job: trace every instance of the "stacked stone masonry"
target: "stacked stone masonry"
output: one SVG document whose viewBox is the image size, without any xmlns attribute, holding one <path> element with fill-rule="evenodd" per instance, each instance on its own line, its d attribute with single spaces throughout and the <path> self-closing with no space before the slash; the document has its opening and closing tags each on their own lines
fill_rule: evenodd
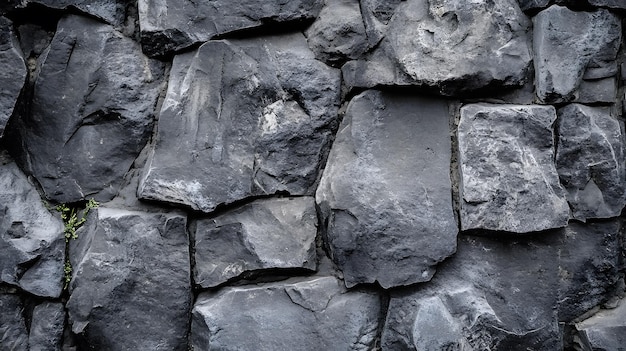
<svg viewBox="0 0 626 351">
<path fill-rule="evenodd" d="M 626 230 L 623 213 L 626 202 L 626 39 L 626 0 L 211 0 L 6 0 L 0 6 L 0 351 L 169 350 L 313 350 L 618 351 L 626 345 Z"/>
</svg>

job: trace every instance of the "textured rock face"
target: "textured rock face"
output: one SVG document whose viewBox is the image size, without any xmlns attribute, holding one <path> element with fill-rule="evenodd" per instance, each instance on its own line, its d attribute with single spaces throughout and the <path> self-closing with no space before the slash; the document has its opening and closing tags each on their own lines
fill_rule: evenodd
<svg viewBox="0 0 626 351">
<path fill-rule="evenodd" d="M 327 224 L 327 239 L 332 259 L 342 269 L 347 287 L 360 283 L 377 282 L 385 288 L 430 280 L 435 271 L 435 265 L 455 252 L 457 228 L 452 211 L 449 155 L 451 151 L 447 103 L 442 100 L 427 99 L 409 95 L 393 95 L 375 91 L 367 91 L 351 100 L 332 148 L 316 197 Z"/>
<path fill-rule="evenodd" d="M 8 294 L 0 292 L 0 316 L 0 344 L 3 349 L 14 351 L 28 351 L 28 332 L 22 315 L 23 309 L 23 305 L 19 296 L 14 294 Z"/>
<path fill-rule="evenodd" d="M 559 182 L 553 159 L 554 155 L 553 124 L 556 118 L 555 110 L 552 106 L 471 104 L 461 107 L 461 117 L 458 129 L 459 157 L 461 173 L 460 207 L 461 226 L 462 230 L 475 229 L 485 229 L 521 233 L 537 231 L 567 226 L 569 210 L 565 197 L 565 193 Z"/>
<path fill-rule="evenodd" d="M 109 350 L 186 350 L 188 325 L 191 301 L 190 263 L 189 248 L 185 217 L 177 214 L 152 214 L 104 208 L 90 211 L 86 227 L 80 230 L 78 241 L 71 241 L 70 258 L 73 269 L 69 300 L 67 304 L 72 331 L 77 334 L 82 345 Z M 136 332 L 141 330 L 141 338 Z"/>
<path fill-rule="evenodd" d="M 139 16 L 141 29 L 142 45 L 148 55 L 163 55 L 183 49 L 195 43 L 206 41 L 216 36 L 242 30 L 260 27 L 268 23 L 278 23 L 314 19 L 322 8 L 323 0 L 301 0 L 289 1 L 275 0 L 265 1 L 253 0 L 235 1 L 225 0 L 196 2 L 191 0 L 138 0 Z"/>
<path fill-rule="evenodd" d="M 576 104 L 572 104 L 559 109 L 557 129 L 559 144 L 556 155 L 556 164 L 560 179 L 568 194 L 567 198 L 574 218 L 584 221 L 590 218 L 607 218 L 619 216 L 625 204 L 626 198 L 624 167 L 624 145 L 623 124 L 611 115 L 610 108 L 592 107 Z"/>
<path fill-rule="evenodd" d="M 60 349 L 65 319 L 65 313 L 64 304 L 57 302 L 43 302 L 35 307 L 33 311 L 28 342 L 30 351 L 55 351 Z"/>
<path fill-rule="evenodd" d="M 18 96 L 25 82 L 27 72 L 23 57 L 23 55 L 12 27 L 12 22 L 3 17 L 0 17 L 0 85 L 2 88 L 0 91 L 0 138 L 4 133 L 5 126 L 12 114 L 17 101 Z"/>
<path fill-rule="evenodd" d="M 196 350 L 222 349 L 229 350 L 248 350 L 259 349 L 261 344 L 263 349 L 280 351 L 299 350 L 369 350 L 373 348 L 380 316 L 380 298 L 374 293 L 356 291 L 346 292 L 340 281 L 332 277 L 318 277 L 305 281 L 290 283 L 279 283 L 256 287 L 237 287 L 225 289 L 215 294 L 200 294 L 193 311 L 191 334 L 191 345 Z"/>
<path fill-rule="evenodd" d="M 537 95 L 540 100 L 547 103 L 554 103 L 572 101 L 578 98 L 577 89 L 586 73 L 589 78 L 598 79 L 608 76 L 607 72 L 617 69 L 615 61 L 621 40 L 621 27 L 618 17 L 606 10 L 599 10 L 592 12 L 575 12 L 560 6 L 552 6 L 533 17 L 534 29 L 533 47 L 535 54 L 535 80 Z"/>
<path fill-rule="evenodd" d="M 560 335 L 556 311 L 552 308 L 557 302 L 557 283 L 554 278 L 558 271 L 555 263 L 556 249 L 550 245 L 550 240 L 516 241 L 499 241 L 483 237 L 461 236 L 456 255 L 444 263 L 432 281 L 424 288 L 407 289 L 392 294 L 382 339 L 383 350 L 542 350 L 560 350 Z"/>
<path fill-rule="evenodd" d="M 310 270 L 316 270 L 315 244 L 317 219 L 314 199 L 310 197 L 258 200 L 213 219 L 199 220 L 196 226 L 195 237 L 195 259 L 194 282 L 204 288 L 213 287 L 256 270 L 282 268 L 300 268 Z"/>
<path fill-rule="evenodd" d="M 130 5 L 132 1 L 122 0 L 22 0 L 22 4 L 40 4 L 50 8 L 59 9 L 77 8 L 80 11 L 103 20 L 112 25 L 123 25 L 126 19 L 126 7 Z"/>
<path fill-rule="evenodd" d="M 197 51 L 175 56 L 166 98 L 161 111 L 155 150 L 145 170 L 145 175 L 138 192 L 141 198 L 183 204 L 204 212 L 211 212 L 218 205 L 231 203 L 256 194 L 272 194 L 279 191 L 295 195 L 312 194 L 330 136 L 335 124 L 339 94 L 339 71 L 328 67 L 315 60 L 301 33 L 283 36 L 236 41 L 214 41 L 204 44 Z"/>
<path fill-rule="evenodd" d="M 379 48 L 366 59 L 348 63 L 342 69 L 347 85 L 358 87 L 371 87 L 379 85 L 411 85 L 432 86 L 444 94 L 451 94 L 494 86 L 513 86 L 522 85 L 531 61 L 529 31 L 530 21 L 520 10 L 515 0 L 492 2 L 483 0 L 467 2 L 447 0 L 434 2 L 425 0 L 409 0 L 399 5 L 389 23 L 386 36 Z"/>
<path fill-rule="evenodd" d="M 59 22 L 56 34 L 47 53 L 34 87 L 34 93 L 30 114 L 20 118 L 16 124 L 17 141 L 13 141 L 14 152 L 38 181 L 49 199 L 60 202 L 74 202 L 91 196 L 103 201 L 113 198 L 124 175 L 150 136 L 153 126 L 155 104 L 161 87 L 163 64 L 145 57 L 136 43 L 117 32 L 110 26 L 78 16 L 67 16 Z"/>
<path fill-rule="evenodd" d="M 28 181 L 26 177 L 13 162 L 9 161 L 4 153 L 0 153 L 0 253 L 0 282 L 12 284 L 34 295 L 45 297 L 57 297 L 61 294 L 62 286 L 64 250 L 63 223 L 46 209 L 37 191 Z"/>
<path fill-rule="evenodd" d="M 596 315 L 576 325 L 583 349 L 584 350 L 618 350 L 622 349 L 626 343 L 626 304 L 622 303 L 619 307 L 613 310 L 602 311 Z"/>
</svg>

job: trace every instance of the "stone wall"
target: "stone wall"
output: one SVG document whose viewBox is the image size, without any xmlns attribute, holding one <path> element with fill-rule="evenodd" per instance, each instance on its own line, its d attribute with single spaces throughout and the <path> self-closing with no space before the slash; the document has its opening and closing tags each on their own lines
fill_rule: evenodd
<svg viewBox="0 0 626 351">
<path fill-rule="evenodd" d="M 626 4 L 623 0 L 237 0 L 10 0 L 0 7 L 0 350 L 578 350 L 619 350 L 626 344 L 625 241 L 622 211 L 626 203 L 624 116 L 624 24 Z"/>
</svg>

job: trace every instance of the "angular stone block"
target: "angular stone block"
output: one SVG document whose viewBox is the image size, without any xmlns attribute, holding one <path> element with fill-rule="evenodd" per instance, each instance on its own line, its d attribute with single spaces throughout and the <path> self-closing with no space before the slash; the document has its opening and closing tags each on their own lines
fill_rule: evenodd
<svg viewBox="0 0 626 351">
<path fill-rule="evenodd" d="M 28 333 L 23 315 L 23 304 L 19 296 L 8 293 L 0 292 L 0 345 L 3 350 L 20 351 L 29 351 L 28 338 Z"/>
<path fill-rule="evenodd" d="M 5 127 L 12 114 L 17 102 L 18 97 L 24 85 L 27 75 L 27 71 L 22 52 L 13 29 L 13 23 L 4 17 L 0 17 L 0 85 L 2 88 L 0 91 L 0 138 L 3 136 Z"/>
<path fill-rule="evenodd" d="M 556 164 L 561 182 L 567 192 L 567 198 L 571 208 L 573 218 L 583 221 L 592 218 L 607 218 L 619 216 L 626 203 L 626 180 L 625 169 L 623 123 L 611 116 L 610 108 L 584 106 L 579 104 L 570 104 L 558 110 L 557 130 L 559 143 L 556 155 Z"/>
<path fill-rule="evenodd" d="M 175 57 L 166 96 L 159 118 L 155 149 L 148 162 L 138 192 L 139 198 L 182 204 L 204 212 L 212 212 L 218 205 L 232 203 L 254 195 L 281 193 L 293 195 L 311 195 L 314 191 L 321 162 L 325 158 L 329 141 L 335 128 L 339 101 L 340 72 L 325 65 L 315 59 L 302 34 L 287 35 L 235 41 L 210 41 L 195 51 Z"/>
<path fill-rule="evenodd" d="M 29 114 L 20 116 L 15 125 L 16 140 L 11 140 L 12 152 L 21 163 L 37 180 L 42 187 L 48 199 L 63 203 L 74 202 L 93 197 L 100 201 L 110 200 L 116 193 L 124 175 L 148 140 L 153 129 L 155 107 L 163 82 L 164 64 L 143 55 L 138 44 L 116 31 L 113 27 L 85 17 L 68 16 L 61 19 L 34 86 L 33 98 Z"/>
<path fill-rule="evenodd" d="M 626 303 L 622 300 L 618 308 L 610 310 L 604 310 L 600 312 L 588 319 L 576 324 L 576 328 L 584 351 L 607 350 L 622 350 L 626 344 Z"/>
<path fill-rule="evenodd" d="M 437 264 L 455 252 L 458 229 L 452 208 L 450 172 L 450 157 L 451 153 L 448 106 L 445 100 L 427 98 L 406 94 L 393 94 L 370 90 L 359 95 L 350 102 L 333 146 L 316 195 L 316 200 L 326 221 L 326 237 L 331 257 L 343 272 L 347 287 L 362 283 L 378 282 L 384 288 L 411 284 L 431 280 Z"/>
<path fill-rule="evenodd" d="M 264 199 L 256 201 L 211 219 L 199 220 L 196 225 L 195 236 L 195 249 L 194 282 L 204 288 L 215 287 L 237 277 L 260 270 L 283 268 L 315 270 L 316 266 L 315 240 L 317 232 L 317 218 L 314 199 L 310 197 Z"/>
<path fill-rule="evenodd" d="M 573 11 L 563 7 L 554 5 L 542 11 L 533 17 L 534 29 L 533 46 L 535 57 L 534 61 L 536 90 L 538 98 L 545 103 L 555 103 L 571 101 L 577 98 L 578 94 L 577 89 L 588 67 L 595 68 L 613 65 L 618 53 L 621 40 L 621 27 L 619 17 L 606 10 L 599 10 L 592 12 Z"/>
<path fill-rule="evenodd" d="M 554 163 L 554 148 L 553 125 L 556 118 L 556 110 L 551 106 L 527 105 L 498 105 L 496 104 L 468 104 L 461 108 L 461 118 L 458 128 L 459 160 L 461 176 L 460 197 L 461 230 L 482 229 L 520 233 L 538 231 L 566 226 L 569 218 L 569 210 L 564 191 L 560 184 Z"/>
<path fill-rule="evenodd" d="M 61 342 L 63 335 L 66 315 L 64 305 L 59 302 L 44 302 L 34 307 L 32 314 L 32 318 L 28 342 L 29 344 L 29 351 L 56 351 L 61 350 Z"/>
<path fill-rule="evenodd" d="M 56 9 L 66 10 L 73 9 L 77 9 L 84 13 L 98 18 L 114 26 L 121 26 L 126 22 L 127 8 L 130 4 L 130 2 L 126 0 L 22 0 L 22 4 L 37 4 Z"/>
<path fill-rule="evenodd" d="M 314 19 L 320 11 L 323 4 L 323 0 L 294 0 L 290 1 L 276 0 L 249 0 L 239 1 L 223 0 L 211 1 L 175 0 L 138 0 L 140 29 L 143 50 L 150 56 L 166 55 L 181 50 L 194 44 L 207 41 L 217 36 L 243 30 L 261 27 L 265 25 Z"/>
<path fill-rule="evenodd" d="M 316 277 L 305 281 L 277 283 L 259 286 L 226 288 L 214 294 L 208 293 L 200 293 L 192 313 L 191 346 L 196 350 L 222 349 L 227 350 L 263 350 L 284 351 L 301 350 L 305 351 L 330 350 L 373 350 L 381 314 L 380 297 L 374 293 L 363 291 L 346 291 L 341 282 L 333 277 Z"/>
<path fill-rule="evenodd" d="M 73 270 L 70 285 L 70 297 L 67 303 L 70 325 L 80 344 L 103 350 L 187 350 L 187 336 L 192 298 L 191 294 L 189 242 L 186 230 L 186 218 L 178 214 L 136 212 L 102 207 L 91 211 L 85 225 L 79 230 L 78 239 L 71 241 L 70 259 Z"/>
</svg>

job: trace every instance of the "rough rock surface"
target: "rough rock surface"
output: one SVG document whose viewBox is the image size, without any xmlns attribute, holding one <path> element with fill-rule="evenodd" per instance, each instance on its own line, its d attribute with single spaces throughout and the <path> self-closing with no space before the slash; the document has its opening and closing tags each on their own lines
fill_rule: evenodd
<svg viewBox="0 0 626 351">
<path fill-rule="evenodd" d="M 534 29 L 533 47 L 535 55 L 535 80 L 537 95 L 540 100 L 547 103 L 554 103 L 572 101 L 578 97 L 577 89 L 582 80 L 586 70 L 590 68 L 597 71 L 605 70 L 615 65 L 615 61 L 621 41 L 621 28 L 619 18 L 607 10 L 602 9 L 592 12 L 572 11 L 564 7 L 554 5 L 533 17 Z"/>
<path fill-rule="evenodd" d="M 65 318 L 65 312 L 64 305 L 59 302 L 43 302 L 35 307 L 32 314 L 28 343 L 29 343 L 29 351 L 55 351 L 60 350 L 63 333 Z"/>
<path fill-rule="evenodd" d="M 195 236 L 195 249 L 194 282 L 204 288 L 214 287 L 245 274 L 256 270 L 282 268 L 300 268 L 314 271 L 316 267 L 315 244 L 317 218 L 314 199 L 310 197 L 270 199 L 258 200 L 212 219 L 199 220 L 196 225 Z"/>
<path fill-rule="evenodd" d="M 602 311 L 590 318 L 576 325 L 583 351 L 608 350 L 622 350 L 626 344 L 626 302 L 622 300 L 620 306 L 614 309 Z"/>
<path fill-rule="evenodd" d="M 626 2 L 625 2 L 621 0 L 586 0 L 589 4 L 593 6 L 604 7 L 612 9 L 626 9 Z"/>
<path fill-rule="evenodd" d="M 466 105 L 461 108 L 461 117 L 458 128 L 459 158 L 461 173 L 460 206 L 461 230 L 476 229 L 485 229 L 521 233 L 537 231 L 566 226 L 569 218 L 569 210 L 564 191 L 559 182 L 554 162 L 554 148 L 553 125 L 556 118 L 555 109 L 551 106 L 527 105 L 496 105 L 479 103 Z"/>
<path fill-rule="evenodd" d="M 446 100 L 429 99 L 412 95 L 395 95 L 371 90 L 358 95 L 350 103 L 332 148 L 316 197 L 327 224 L 327 238 L 331 257 L 343 272 L 347 287 L 360 283 L 378 283 L 385 288 L 427 281 L 434 275 L 436 265 L 455 252 L 457 227 L 452 208 L 450 172 L 450 142 L 448 108 Z"/>
<path fill-rule="evenodd" d="M 2 350 L 21 351 L 29 351 L 28 346 L 28 333 L 23 316 L 23 305 L 20 296 L 13 294 L 0 292 L 0 344 Z"/>
<path fill-rule="evenodd" d="M 70 242 L 70 261 L 73 268 L 69 299 L 67 305 L 72 330 L 83 345 L 102 350 L 187 350 L 187 336 L 191 299 L 189 242 L 186 230 L 186 217 L 176 214 L 150 214 L 101 207 L 91 211 L 84 227 L 79 230 L 79 238 Z M 141 338 L 136 334 L 141 330 Z"/>
<path fill-rule="evenodd" d="M 321 163 L 324 159 L 328 143 L 336 124 L 340 80 L 339 71 L 328 67 L 315 59 L 302 34 L 287 35 L 236 41 L 212 41 L 202 45 L 197 51 L 175 56 L 167 94 L 160 113 L 158 133 L 154 152 L 145 168 L 145 174 L 138 191 L 140 198 L 182 204 L 204 212 L 212 212 L 218 205 L 231 203 L 258 194 L 288 193 L 292 195 L 313 194 Z"/>
<path fill-rule="evenodd" d="M 382 85 L 411 85 L 430 86 L 447 95 L 489 87 L 522 85 L 531 61 L 529 35 L 530 21 L 520 10 L 515 0 L 491 1 L 458 1 L 446 0 L 434 2 L 425 0 L 409 0 L 398 5 L 388 25 L 386 37 L 375 51 L 365 59 L 349 62 L 341 68 L 347 85 L 353 87 L 372 87 Z"/>
<path fill-rule="evenodd" d="M 289 22 L 314 19 L 322 8 L 323 0 L 246 0 L 242 1 L 220 0 L 215 1 L 171 0 L 138 0 L 142 47 L 147 54 L 152 56 L 170 54 L 200 42 L 204 42 L 217 36 L 243 30 L 261 27 L 266 24 Z"/>
<path fill-rule="evenodd" d="M 593 107 L 577 104 L 570 104 L 558 110 L 557 130 L 559 143 L 556 154 L 556 166 L 562 184 L 566 190 L 573 218 L 584 221 L 590 218 L 609 218 L 619 216 L 626 203 L 626 182 L 624 166 L 624 146 L 623 123 L 611 116 L 610 108 Z"/>
<path fill-rule="evenodd" d="M 304 350 L 372 350 L 377 333 L 380 314 L 380 298 L 377 294 L 358 290 L 347 292 L 340 281 L 333 277 L 316 277 L 305 281 L 277 283 L 260 286 L 226 288 L 215 294 L 201 293 L 193 310 L 191 333 L 191 345 L 196 350 L 222 349 L 235 350 L 255 350 L 259 349 L 279 351 Z"/>
<path fill-rule="evenodd" d="M 139 45 L 119 33 L 110 26 L 80 16 L 67 16 L 61 20 L 34 87 L 34 93 L 30 114 L 21 116 L 16 125 L 17 140 L 13 140 L 14 153 L 26 169 L 35 176 L 49 199 L 64 203 L 78 201 L 91 196 L 102 202 L 111 199 L 115 194 L 123 176 L 147 141 L 153 128 L 155 106 L 162 84 L 163 64 L 147 58 L 141 53 Z"/>
<path fill-rule="evenodd" d="M 555 278 L 558 272 L 555 260 L 557 249 L 550 245 L 551 235 L 543 239 L 524 241 L 501 241 L 484 237 L 461 236 L 457 253 L 440 267 L 433 280 L 423 287 L 402 289 L 392 293 L 382 338 L 382 350 L 490 350 L 494 351 L 517 350 L 560 350 L 560 334 L 556 310 L 558 284 Z"/>
<path fill-rule="evenodd" d="M 84 13 L 98 18 L 105 21 L 110 24 L 118 26 L 123 25 L 126 20 L 126 8 L 130 5 L 131 1 L 125 0 L 22 0 L 22 4 L 37 4 L 56 9 L 62 9 L 75 8 Z"/>
<path fill-rule="evenodd" d="M 45 297 L 58 297 L 61 293 L 62 288 L 63 264 L 65 255 L 64 248 L 63 222 L 46 209 L 37 191 L 15 164 L 8 159 L 4 152 L 0 151 L 0 253 L 0 281 L 17 286 L 32 294 Z"/>
<path fill-rule="evenodd" d="M 3 135 L 6 124 L 11 116 L 17 101 L 19 95 L 24 85 L 27 75 L 27 71 L 22 52 L 18 43 L 17 38 L 13 30 L 12 22 L 3 17 L 0 17 L 0 85 L 2 88 L 0 91 L 0 138 Z"/>
</svg>

